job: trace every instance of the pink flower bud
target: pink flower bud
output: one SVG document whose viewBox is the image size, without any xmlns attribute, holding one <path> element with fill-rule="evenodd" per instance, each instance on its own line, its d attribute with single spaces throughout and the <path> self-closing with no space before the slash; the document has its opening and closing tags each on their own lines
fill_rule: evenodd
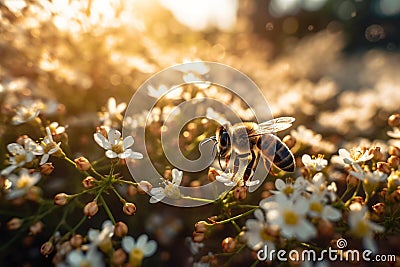
<svg viewBox="0 0 400 267">
<path fill-rule="evenodd" d="M 74 161 L 76 164 L 76 168 L 80 171 L 86 171 L 90 169 L 91 167 L 91 165 L 89 161 L 84 157 L 80 157 L 74 160 Z"/>
<path fill-rule="evenodd" d="M 127 202 L 127 203 L 124 204 L 123 208 L 123 212 L 128 215 L 134 215 L 136 211 L 136 207 L 135 204 Z"/>
<path fill-rule="evenodd" d="M 94 201 L 87 203 L 84 208 L 84 214 L 90 218 L 91 217 L 95 215 L 98 211 L 98 206 L 96 202 Z"/>
</svg>

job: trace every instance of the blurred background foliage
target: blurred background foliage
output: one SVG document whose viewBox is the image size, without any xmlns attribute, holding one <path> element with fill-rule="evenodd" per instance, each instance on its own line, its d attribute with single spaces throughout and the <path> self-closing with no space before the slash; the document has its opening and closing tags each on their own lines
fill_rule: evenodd
<svg viewBox="0 0 400 267">
<path fill-rule="evenodd" d="M 6 145 L 27 132 L 27 125 L 10 126 L 11 119 L 18 105 L 31 105 L 33 101 L 39 101 L 46 107 L 43 112 L 48 120 L 68 126 L 69 143 L 73 156 L 86 155 L 92 160 L 100 157 L 102 152 L 93 145 L 92 134 L 100 123 L 97 113 L 103 109 L 111 95 L 119 102 L 128 102 L 138 87 L 153 74 L 169 66 L 187 61 L 204 60 L 220 62 L 238 69 L 254 80 L 264 93 L 275 116 L 296 116 L 296 124 L 311 128 L 337 143 L 360 136 L 372 139 L 386 138 L 386 116 L 399 110 L 400 96 L 400 77 L 398 73 L 400 66 L 400 0 L 261 0 L 252 1 L 218 0 L 196 1 L 174 0 L 0 0 L 0 159 L 5 160 Z M 183 217 L 180 209 L 159 204 L 150 206 L 145 196 L 139 196 L 138 214 L 128 222 L 136 230 L 140 229 L 156 236 L 161 248 L 160 258 L 171 266 L 184 266 L 186 257 L 175 253 L 178 246 L 168 247 L 177 240 L 184 247 L 184 238 L 191 235 L 196 216 L 203 211 L 212 214 L 210 206 L 187 211 Z M 17 265 L 35 257 L 40 267 L 45 260 L 37 253 L 14 259 Z M 47 193 L 50 198 L 61 189 L 66 191 L 68 187 L 64 180 Z M 71 169 L 55 169 L 57 176 L 67 176 Z M 11 254 L 18 256 L 22 250 L 31 245 L 17 247 Z M 33 139 L 41 137 L 40 133 L 28 132 Z M 129 177 L 127 170 L 121 173 Z"/>
</svg>

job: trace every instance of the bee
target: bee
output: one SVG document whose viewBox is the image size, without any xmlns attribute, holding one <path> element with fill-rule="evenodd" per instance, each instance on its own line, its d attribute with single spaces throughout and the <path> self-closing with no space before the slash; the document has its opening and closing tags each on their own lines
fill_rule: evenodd
<svg viewBox="0 0 400 267">
<path fill-rule="evenodd" d="M 254 169 L 261 155 L 261 157 L 267 170 L 273 165 L 279 169 L 288 172 L 293 172 L 295 167 L 295 160 L 291 151 L 274 133 L 284 130 L 290 127 L 295 120 L 293 117 L 280 117 L 259 124 L 252 122 L 243 122 L 232 125 L 227 123 L 217 128 L 216 135 L 204 141 L 213 140 L 215 143 L 213 151 L 217 147 L 218 162 L 222 170 L 225 170 L 221 164 L 221 160 L 225 160 L 225 166 L 227 166 L 230 159 L 233 158 L 233 172 L 237 173 L 239 166 L 239 160 L 242 158 L 247 158 L 248 162 L 244 175 L 243 180 L 246 181 L 252 177 Z"/>
</svg>

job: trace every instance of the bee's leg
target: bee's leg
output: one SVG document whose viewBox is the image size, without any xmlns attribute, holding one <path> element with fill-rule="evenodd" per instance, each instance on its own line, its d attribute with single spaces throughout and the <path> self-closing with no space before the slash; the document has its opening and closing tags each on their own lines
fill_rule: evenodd
<svg viewBox="0 0 400 267">
<path fill-rule="evenodd" d="M 257 157 L 256 156 L 255 152 L 252 149 L 251 154 L 251 159 L 247 166 L 244 174 L 243 179 L 245 182 L 249 180 L 252 177 L 253 173 L 253 168 Z"/>
</svg>

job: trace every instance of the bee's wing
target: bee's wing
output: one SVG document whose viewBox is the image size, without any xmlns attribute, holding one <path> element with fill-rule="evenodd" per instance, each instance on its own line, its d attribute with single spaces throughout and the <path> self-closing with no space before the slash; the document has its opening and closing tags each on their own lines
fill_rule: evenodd
<svg viewBox="0 0 400 267">
<path fill-rule="evenodd" d="M 259 124 L 258 127 L 259 127 L 257 131 L 249 136 L 253 136 L 265 134 L 274 133 L 290 128 L 295 120 L 295 118 L 291 117 L 279 117 Z"/>
</svg>

